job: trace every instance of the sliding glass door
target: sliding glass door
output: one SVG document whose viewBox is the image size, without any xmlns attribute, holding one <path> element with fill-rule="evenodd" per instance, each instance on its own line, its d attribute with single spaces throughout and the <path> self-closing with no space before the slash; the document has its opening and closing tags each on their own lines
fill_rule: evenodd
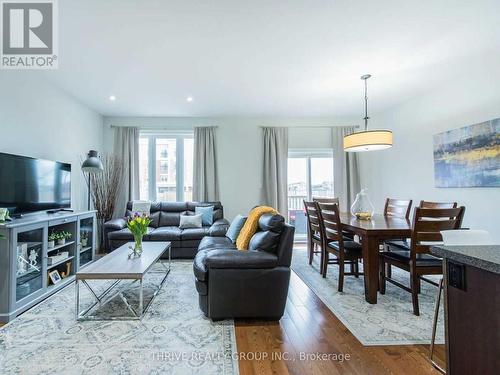
<svg viewBox="0 0 500 375">
<path fill-rule="evenodd" d="M 314 197 L 334 197 L 333 184 L 333 158 L 331 150 L 290 150 L 288 161 L 288 219 L 291 225 L 294 225 L 296 229 L 295 236 L 296 241 L 306 240 L 307 224 L 303 202 L 303 200 L 310 200 Z"/>
</svg>

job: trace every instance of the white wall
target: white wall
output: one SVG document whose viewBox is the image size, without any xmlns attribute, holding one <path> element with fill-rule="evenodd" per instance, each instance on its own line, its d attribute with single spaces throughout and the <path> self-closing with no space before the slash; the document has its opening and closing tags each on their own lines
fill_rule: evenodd
<svg viewBox="0 0 500 375">
<path fill-rule="evenodd" d="M 59 161 L 72 164 L 72 205 L 74 209 L 86 209 L 86 186 L 80 170 L 80 157 L 85 155 L 91 149 L 102 150 L 103 143 L 102 138 L 103 133 L 102 116 L 84 106 L 78 101 L 61 90 L 49 84 L 41 77 L 39 72 L 21 71 L 1 71 L 0 76 L 0 122 L 1 126 L 0 141 L 0 152 L 10 153 L 33 157 Z"/>
<path fill-rule="evenodd" d="M 434 201 L 456 201 L 461 205 L 466 206 L 464 225 L 476 229 L 482 228 L 491 232 L 500 244 L 499 216 L 500 208 L 500 188 L 434 188 L 433 152 L 433 135 L 445 131 L 500 117 L 500 92 L 498 84 L 500 80 L 500 71 L 498 67 L 490 70 L 486 68 L 465 72 L 454 82 L 450 82 L 435 90 L 382 113 L 372 115 L 373 127 L 386 127 L 394 130 L 394 147 L 388 150 L 361 154 L 362 174 L 362 184 L 369 188 L 369 194 L 380 213 L 386 197 L 412 198 L 416 204 L 422 199 Z"/>
<path fill-rule="evenodd" d="M 330 133 L 328 129 L 314 127 L 328 126 L 351 125 L 347 119 L 321 118 L 231 118 L 227 117 L 217 118 L 171 117 L 105 117 L 105 144 L 110 152 L 112 145 L 112 136 L 111 125 L 118 126 L 136 126 L 149 128 L 170 129 L 191 129 L 196 126 L 218 126 L 217 138 L 218 148 L 218 158 L 220 182 L 220 199 L 225 209 L 225 216 L 230 219 L 239 213 L 246 213 L 254 206 L 260 203 L 260 195 L 262 184 L 262 133 L 261 126 L 287 126 L 292 127 L 290 131 L 290 147 L 297 148 L 319 148 L 328 147 L 330 143 Z M 307 126 L 311 129 L 292 129 L 298 126 L 302 127 Z"/>
</svg>

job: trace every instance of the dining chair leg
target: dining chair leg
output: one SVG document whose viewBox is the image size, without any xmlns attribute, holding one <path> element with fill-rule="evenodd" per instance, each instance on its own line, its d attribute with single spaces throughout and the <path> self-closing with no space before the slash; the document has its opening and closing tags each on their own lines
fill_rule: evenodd
<svg viewBox="0 0 500 375">
<path fill-rule="evenodd" d="M 439 371 L 444 374 L 447 372 L 435 362 L 433 358 L 437 325 L 439 314 L 440 301 L 443 288 L 443 278 L 441 278 L 439 284 L 436 300 L 432 330 L 431 342 L 430 349 L 429 358 L 432 365 Z"/>
<path fill-rule="evenodd" d="M 386 265 L 382 257 L 379 262 L 379 290 L 381 294 L 385 294 L 386 286 L 386 277 L 385 273 L 386 269 Z"/>
<path fill-rule="evenodd" d="M 324 257 L 322 267 L 322 277 L 325 278 L 326 278 L 327 271 L 327 267 L 329 262 L 329 255 L 328 251 L 325 251 L 323 250 Z"/>
<path fill-rule="evenodd" d="M 313 244 L 311 236 L 308 236 L 308 247 L 309 261 L 309 265 L 311 265 L 313 260 L 314 252 L 314 244 Z"/>
<path fill-rule="evenodd" d="M 351 274 L 355 274 L 354 267 L 354 263 L 352 260 L 350 263 L 350 272 Z"/>
<path fill-rule="evenodd" d="M 410 286 L 412 297 L 413 311 L 414 315 L 419 316 L 419 312 L 418 293 L 418 286 L 419 278 L 417 274 L 413 272 L 410 272 Z"/>
<path fill-rule="evenodd" d="M 386 269 L 385 274 L 386 272 L 387 277 L 391 278 L 392 276 L 392 266 L 390 264 L 386 264 Z"/>
<path fill-rule="evenodd" d="M 345 269 L 344 259 L 340 259 L 339 257 L 338 261 L 339 267 L 339 277 L 338 290 L 339 292 L 343 292 L 344 274 L 345 272 L 344 267 Z"/>
<path fill-rule="evenodd" d="M 355 277 L 358 278 L 359 278 L 359 264 L 357 259 L 355 262 Z"/>
</svg>

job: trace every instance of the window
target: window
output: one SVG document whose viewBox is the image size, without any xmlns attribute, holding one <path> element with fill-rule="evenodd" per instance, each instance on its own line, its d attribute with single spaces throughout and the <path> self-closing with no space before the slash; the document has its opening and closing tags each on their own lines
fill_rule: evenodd
<svg viewBox="0 0 500 375">
<path fill-rule="evenodd" d="M 333 158 L 331 150 L 316 150 L 312 151 L 304 150 L 290 150 L 288 160 L 288 219 L 291 225 L 295 225 L 296 240 L 305 240 L 307 232 L 307 226 L 303 200 L 310 200 L 314 197 L 334 197 L 333 180 Z"/>
<path fill-rule="evenodd" d="M 139 158 L 140 200 L 163 201 L 179 201 L 192 200 L 193 158 L 193 137 L 192 133 L 178 134 L 151 134 L 148 132 L 142 132 L 140 137 L 139 146 L 139 150 L 140 154 Z"/>
</svg>

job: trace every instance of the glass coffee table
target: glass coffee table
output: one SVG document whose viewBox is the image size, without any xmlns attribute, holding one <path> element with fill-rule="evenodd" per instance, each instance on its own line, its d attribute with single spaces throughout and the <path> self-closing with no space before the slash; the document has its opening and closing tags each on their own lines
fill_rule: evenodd
<svg viewBox="0 0 500 375">
<path fill-rule="evenodd" d="M 131 251 L 129 247 L 134 243 L 127 243 L 77 272 L 75 289 L 76 299 L 76 319 L 80 321 L 85 320 L 141 320 L 166 280 L 171 268 L 171 242 L 142 242 L 143 251 L 140 257 L 131 258 L 127 257 Z M 98 306 L 102 307 L 118 296 L 124 302 L 130 314 L 126 316 L 113 316 L 91 315 L 92 310 Z M 160 273 L 164 275 L 148 303 L 144 306 L 144 276 L 151 273 Z M 95 300 L 92 305 L 80 312 L 80 283 L 88 289 Z M 123 293 L 137 286 L 139 282 L 139 306 L 134 308 Z M 114 281 L 103 291 L 98 293 L 97 288 L 93 288 L 89 282 L 98 280 L 110 280 Z M 162 255 L 168 251 L 168 267 L 161 259 Z M 124 288 L 117 288 L 124 281 L 132 281 Z M 161 267 L 154 267 L 156 263 L 161 263 Z"/>
</svg>

